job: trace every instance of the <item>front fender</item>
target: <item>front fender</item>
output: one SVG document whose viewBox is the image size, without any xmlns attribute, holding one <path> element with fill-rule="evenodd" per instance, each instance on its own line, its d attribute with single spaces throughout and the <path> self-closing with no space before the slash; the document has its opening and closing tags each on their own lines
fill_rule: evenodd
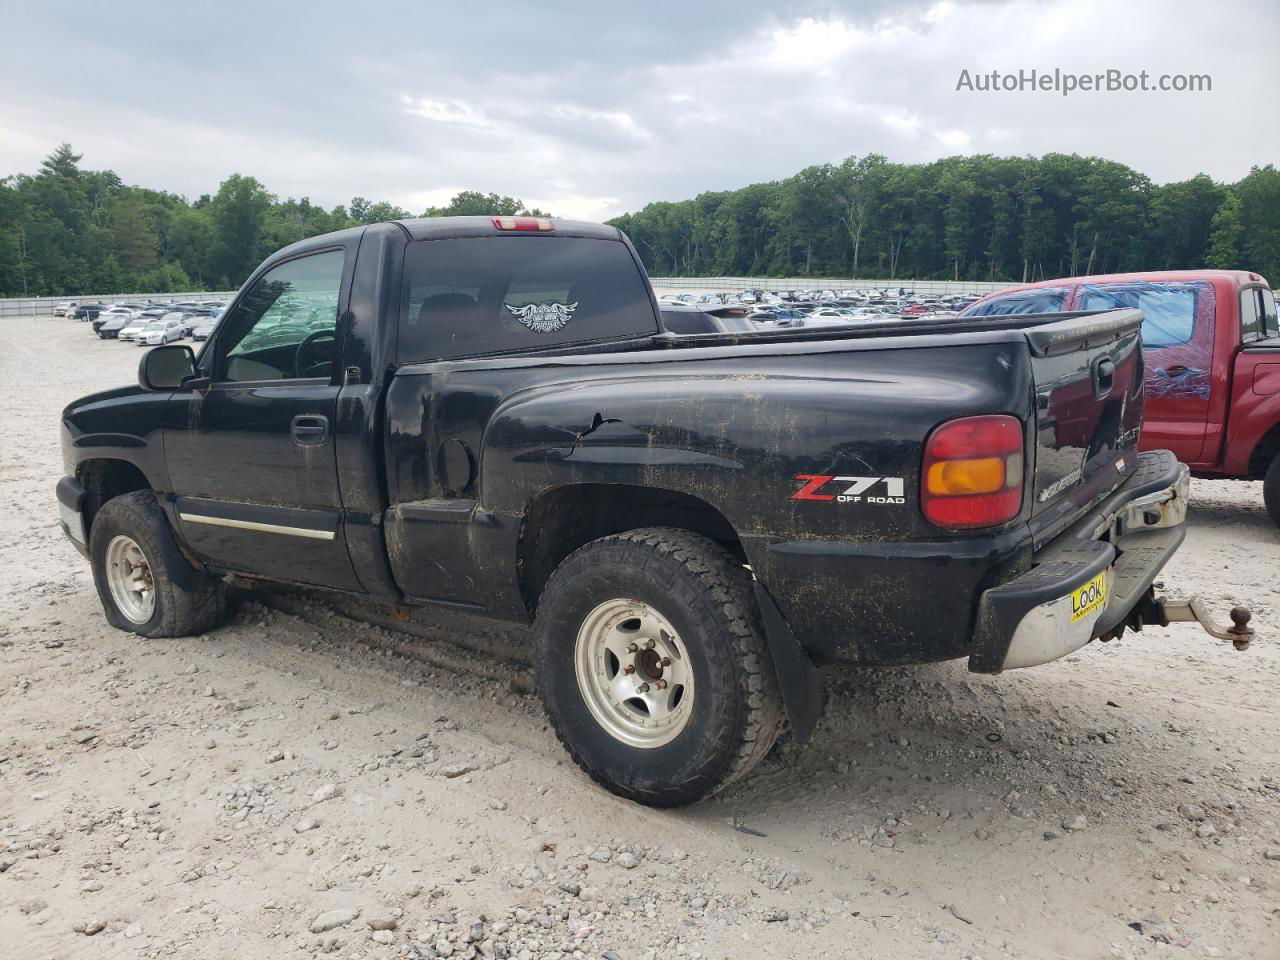
<svg viewBox="0 0 1280 960">
<path fill-rule="evenodd" d="M 127 387 L 83 397 L 64 408 L 62 418 L 61 442 L 65 473 L 76 476 L 82 464 L 91 460 L 121 460 L 137 468 L 147 479 L 153 490 L 169 490 L 168 475 L 164 460 L 162 436 L 168 393 L 147 392 L 137 387 Z"/>
</svg>

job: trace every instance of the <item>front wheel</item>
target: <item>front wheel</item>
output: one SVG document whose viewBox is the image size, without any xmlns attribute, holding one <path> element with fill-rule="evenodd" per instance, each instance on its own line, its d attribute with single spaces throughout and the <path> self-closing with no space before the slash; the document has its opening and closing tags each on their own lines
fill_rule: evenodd
<svg viewBox="0 0 1280 960">
<path fill-rule="evenodd" d="M 1273 521 L 1280 527 L 1280 454 L 1276 454 L 1265 475 L 1263 491 L 1265 505 Z"/>
<path fill-rule="evenodd" d="M 95 583 L 108 622 L 114 627 L 148 637 L 184 636 L 204 632 L 217 624 L 224 606 L 224 591 L 220 581 L 190 565 L 178 549 L 167 522 L 151 491 L 136 491 L 109 500 L 94 516 L 90 534 L 89 549 Z"/>
<path fill-rule="evenodd" d="M 603 538 L 581 547 L 556 569 L 541 597 L 535 625 L 540 690 L 557 736 L 577 763 L 597 782 L 621 796 L 653 806 L 677 806 L 709 796 L 746 774 L 768 752 L 780 730 L 784 713 L 745 569 L 711 540 L 677 528 L 646 528 Z"/>
</svg>

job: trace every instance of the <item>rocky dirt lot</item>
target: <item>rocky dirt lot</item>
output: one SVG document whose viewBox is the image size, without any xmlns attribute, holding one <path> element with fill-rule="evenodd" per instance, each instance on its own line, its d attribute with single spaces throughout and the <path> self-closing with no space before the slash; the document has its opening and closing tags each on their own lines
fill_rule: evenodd
<svg viewBox="0 0 1280 960">
<path fill-rule="evenodd" d="M 76 395 L 133 380 L 140 349 L 98 339 L 74 320 L 8 320 L 0 331 L 0 807 L 0 957 L 505 957 L 908 958 L 1280 957 L 1280 535 L 1263 512 L 1258 484 L 1198 481 L 1190 540 L 1164 578 L 1170 593 L 1197 593 L 1221 613 L 1237 602 L 1253 606 L 1260 641 L 1241 654 L 1186 625 L 1089 648 L 1057 664 L 995 678 L 967 674 L 963 663 L 840 675 L 814 742 L 802 750 L 784 742 L 749 781 L 704 805 L 668 813 L 636 807 L 595 788 L 563 755 L 530 691 L 523 632 L 428 613 L 395 632 L 310 597 L 244 598 L 230 623 L 208 636 L 149 642 L 105 626 L 86 564 L 58 531 L 52 488 L 61 471 L 57 414 Z"/>
</svg>

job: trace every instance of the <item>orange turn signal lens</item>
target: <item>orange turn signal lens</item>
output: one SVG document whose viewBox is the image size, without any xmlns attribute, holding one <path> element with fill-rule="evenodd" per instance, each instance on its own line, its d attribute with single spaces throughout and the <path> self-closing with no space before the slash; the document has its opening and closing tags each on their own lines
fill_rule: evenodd
<svg viewBox="0 0 1280 960">
<path fill-rule="evenodd" d="M 995 493 L 1006 486 L 1006 462 L 1004 457 L 988 457 L 982 458 L 938 461 L 929 466 L 927 478 L 927 489 L 930 494 L 950 496 Z"/>
</svg>

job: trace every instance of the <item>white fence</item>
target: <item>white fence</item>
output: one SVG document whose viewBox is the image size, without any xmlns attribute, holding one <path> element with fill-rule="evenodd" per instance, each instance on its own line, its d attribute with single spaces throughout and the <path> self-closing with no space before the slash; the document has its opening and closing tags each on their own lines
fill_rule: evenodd
<svg viewBox="0 0 1280 960">
<path fill-rule="evenodd" d="M 849 279 L 809 277 L 779 278 L 723 277 L 690 278 L 684 277 L 666 278 L 654 277 L 651 281 L 655 289 L 706 292 L 735 292 L 747 289 L 760 289 L 768 291 L 805 290 L 835 290 L 852 289 L 897 291 L 903 289 L 925 296 L 982 295 L 1019 285 L 1015 283 L 1002 282 L 914 280 L 904 279 L 887 280 Z"/>
<path fill-rule="evenodd" d="M 0 318 L 18 316 L 52 316 L 55 305 L 62 303 L 93 304 L 100 302 L 107 304 L 123 302 L 153 302 L 227 300 L 234 296 L 234 292 L 203 292 L 136 294 L 121 294 L 28 298 L 0 299 Z"/>
<path fill-rule="evenodd" d="M 677 290 L 696 292 L 735 292 L 747 289 L 760 289 L 773 291 L 826 289 L 907 290 L 922 296 L 982 295 L 1017 285 L 1012 283 L 965 281 L 844 279 L 808 277 L 782 278 L 739 277 L 671 278 L 653 277 L 652 284 L 658 291 Z M 55 304 L 70 302 L 80 304 L 101 303 L 230 299 L 235 292 L 203 292 L 136 294 L 120 294 L 0 299 L 0 318 L 15 316 L 52 316 Z"/>
</svg>

